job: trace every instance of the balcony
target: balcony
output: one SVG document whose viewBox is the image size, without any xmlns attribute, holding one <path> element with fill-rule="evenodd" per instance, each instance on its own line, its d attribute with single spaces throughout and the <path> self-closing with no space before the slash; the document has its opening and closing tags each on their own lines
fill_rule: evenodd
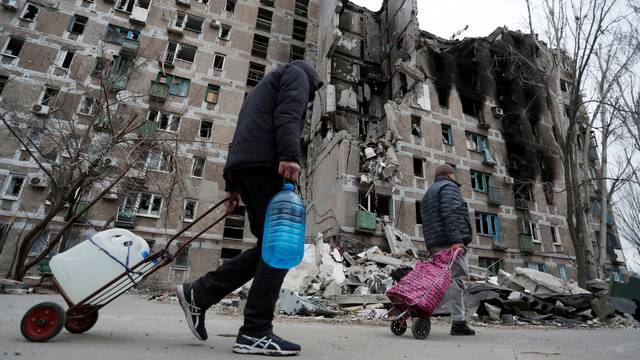
<svg viewBox="0 0 640 360">
<path fill-rule="evenodd" d="M 157 129 L 157 124 L 153 121 L 144 121 L 144 123 L 139 126 L 136 130 L 136 131 L 140 137 L 145 138 L 149 138 L 154 136 Z"/>
<path fill-rule="evenodd" d="M 117 217 L 115 222 L 115 226 L 119 228 L 126 228 L 131 229 L 135 228 L 135 221 L 136 215 L 134 209 L 130 208 L 119 207 Z"/>
<path fill-rule="evenodd" d="M 118 74 L 112 74 L 110 77 L 108 82 L 111 90 L 115 92 L 118 92 L 122 90 L 126 89 L 128 82 L 128 77 L 124 75 Z"/>
<path fill-rule="evenodd" d="M 487 121 L 487 120 L 486 116 L 484 112 L 481 112 L 477 114 L 478 124 L 479 128 L 486 130 L 490 128 L 490 124 Z"/>
<path fill-rule="evenodd" d="M 124 57 L 131 58 L 135 58 L 137 55 L 140 44 L 138 41 L 125 38 L 123 39 L 122 40 L 122 45 L 120 49 L 120 55 Z"/>
<path fill-rule="evenodd" d="M 527 253 L 529 254 L 534 252 L 533 242 L 533 238 L 532 235 L 528 234 L 519 234 L 518 236 L 520 248 L 521 253 Z"/>
<path fill-rule="evenodd" d="M 362 210 L 358 210 L 357 219 L 356 230 L 360 232 L 370 233 L 374 233 L 376 228 L 376 213 Z"/>
<path fill-rule="evenodd" d="M 491 166 L 495 166 L 497 163 L 495 159 L 495 157 L 492 150 L 487 148 L 486 148 L 482 150 L 482 160 L 485 165 Z"/>
<path fill-rule="evenodd" d="M 152 81 L 149 91 L 149 97 L 151 101 L 155 101 L 164 103 L 169 95 L 169 85 L 165 83 L 154 81 Z"/>
<path fill-rule="evenodd" d="M 516 210 L 520 210 L 528 212 L 530 209 L 530 203 L 528 200 L 524 199 L 515 199 L 515 206 Z"/>
<path fill-rule="evenodd" d="M 488 197 L 488 204 L 498 206 L 502 204 L 502 195 L 501 188 L 493 187 L 494 186 L 489 186 Z"/>
</svg>

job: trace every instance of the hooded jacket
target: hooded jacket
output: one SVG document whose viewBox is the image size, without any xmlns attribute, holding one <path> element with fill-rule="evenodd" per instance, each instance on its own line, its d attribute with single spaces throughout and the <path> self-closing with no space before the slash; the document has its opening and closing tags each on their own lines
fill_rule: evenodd
<svg viewBox="0 0 640 360">
<path fill-rule="evenodd" d="M 452 180 L 445 176 L 438 176 L 435 182 L 428 190 L 421 202 L 421 210 L 423 233 L 427 248 L 442 247 L 447 247 L 460 242 L 466 246 L 471 240 L 471 228 L 467 204 L 462 199 L 461 193 L 459 188 L 460 184 Z"/>
<path fill-rule="evenodd" d="M 313 101 L 315 92 L 322 84 L 316 71 L 306 62 L 299 60 L 295 60 L 267 74 L 247 96 L 242 106 L 238 117 L 236 129 L 232 140 L 224 169 L 224 175 L 227 191 L 234 191 L 232 174 L 235 170 L 258 167 L 271 167 L 277 169 L 280 161 L 294 161 L 299 163 L 301 154 L 300 141 L 307 106 L 309 102 Z"/>
</svg>

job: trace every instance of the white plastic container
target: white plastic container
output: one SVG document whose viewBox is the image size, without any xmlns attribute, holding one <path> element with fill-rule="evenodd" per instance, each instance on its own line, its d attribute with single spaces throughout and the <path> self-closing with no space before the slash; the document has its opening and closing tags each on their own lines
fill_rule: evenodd
<svg viewBox="0 0 640 360">
<path fill-rule="evenodd" d="M 86 240 L 66 251 L 53 256 L 49 265 L 59 285 L 73 303 L 76 304 L 126 271 L 124 267 L 99 248 L 103 249 L 123 264 L 128 264 L 129 269 L 149 255 L 149 246 L 145 240 L 127 230 L 115 228 L 94 234 L 91 238 L 98 246 L 94 245 L 91 241 Z M 132 274 L 134 279 L 139 276 Z M 127 282 L 132 281 L 127 278 Z"/>
</svg>

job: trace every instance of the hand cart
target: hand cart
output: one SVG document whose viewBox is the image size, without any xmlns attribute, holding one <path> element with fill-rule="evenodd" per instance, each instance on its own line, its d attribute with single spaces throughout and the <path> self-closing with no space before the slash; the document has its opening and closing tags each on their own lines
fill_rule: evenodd
<svg viewBox="0 0 640 360">
<path fill-rule="evenodd" d="M 226 217 L 229 213 L 226 213 L 193 237 L 180 245 L 173 255 L 169 250 L 170 245 L 181 235 L 228 200 L 226 198 L 213 206 L 170 238 L 164 247 L 148 256 L 143 260 L 129 268 L 123 273 L 95 291 L 79 302 L 74 304 L 57 282 L 54 275 L 53 283 L 67 303 L 68 307 L 67 311 L 60 305 L 53 302 L 43 302 L 35 305 L 28 310 L 23 317 L 20 324 L 21 333 L 28 340 L 36 342 L 44 342 L 56 336 L 64 327 L 70 332 L 76 334 L 84 333 L 93 327 L 97 321 L 99 310 L 163 267 L 171 263 L 177 253 L 186 247 Z"/>
</svg>

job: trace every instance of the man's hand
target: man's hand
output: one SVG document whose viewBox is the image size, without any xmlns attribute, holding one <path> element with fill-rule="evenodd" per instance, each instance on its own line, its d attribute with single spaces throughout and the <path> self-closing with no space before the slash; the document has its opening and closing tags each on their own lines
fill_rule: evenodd
<svg viewBox="0 0 640 360">
<path fill-rule="evenodd" d="M 300 167 L 297 162 L 287 161 L 280 161 L 279 166 L 278 173 L 282 176 L 287 180 L 289 180 L 295 183 L 298 183 L 300 174 Z"/>
<path fill-rule="evenodd" d="M 462 251 L 462 254 L 466 254 L 466 250 L 467 251 L 465 247 L 462 243 L 455 243 L 450 246 L 450 248 L 454 250 L 459 249 L 463 250 Z"/>
<path fill-rule="evenodd" d="M 240 197 L 239 193 L 236 193 L 226 192 L 226 196 L 229 200 L 225 202 L 225 208 L 228 213 L 230 213 L 234 211 L 238 206 L 240 202 Z"/>
</svg>

